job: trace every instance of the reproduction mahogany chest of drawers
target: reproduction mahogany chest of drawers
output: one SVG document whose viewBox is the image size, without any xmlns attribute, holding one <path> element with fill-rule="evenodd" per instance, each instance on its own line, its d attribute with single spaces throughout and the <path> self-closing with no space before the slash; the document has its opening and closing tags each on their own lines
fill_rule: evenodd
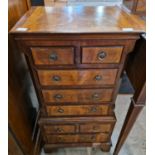
<svg viewBox="0 0 155 155">
<path fill-rule="evenodd" d="M 24 54 L 31 73 L 38 97 L 40 103 L 41 115 L 39 119 L 39 123 L 45 151 L 48 152 L 55 148 L 63 147 L 90 146 L 97 146 L 101 147 L 103 151 L 109 151 L 111 144 L 111 138 L 116 120 L 114 112 L 115 102 L 120 82 L 121 76 L 127 55 L 131 52 L 137 39 L 139 38 L 139 34 L 145 30 L 144 23 L 137 16 L 133 16 L 127 13 L 118 7 L 105 7 L 101 6 L 97 7 L 70 7 L 40 7 L 32 8 L 17 24 L 10 32 L 18 48 L 18 51 Z"/>
</svg>

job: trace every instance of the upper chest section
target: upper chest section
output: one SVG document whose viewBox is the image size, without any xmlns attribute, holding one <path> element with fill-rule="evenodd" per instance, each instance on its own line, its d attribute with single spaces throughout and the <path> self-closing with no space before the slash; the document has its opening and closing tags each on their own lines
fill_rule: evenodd
<svg viewBox="0 0 155 155">
<path fill-rule="evenodd" d="M 131 52 L 135 42 L 139 35 L 131 34 L 133 35 L 125 34 L 84 34 L 75 34 L 73 35 L 69 34 L 49 35 L 31 34 L 29 35 L 16 35 L 15 38 L 16 39 L 21 51 L 30 56 L 31 62 L 36 66 L 41 68 L 44 67 L 54 67 L 59 68 L 63 67 L 70 68 L 98 68 L 117 67 L 124 62 L 125 57 L 127 53 Z"/>
</svg>

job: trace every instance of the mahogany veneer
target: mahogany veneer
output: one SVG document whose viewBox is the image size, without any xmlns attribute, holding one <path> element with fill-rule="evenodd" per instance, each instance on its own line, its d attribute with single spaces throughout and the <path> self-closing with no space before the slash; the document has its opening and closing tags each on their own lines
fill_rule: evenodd
<svg viewBox="0 0 155 155">
<path fill-rule="evenodd" d="M 91 63 L 95 64 L 96 62 L 96 64 L 101 63 L 119 63 L 120 61 L 123 49 L 123 47 L 119 46 L 121 47 L 117 46 L 119 47 L 84 47 L 82 50 L 82 63 L 87 64 L 91 64 Z"/>
<path fill-rule="evenodd" d="M 117 73 L 117 69 L 104 69 L 106 70 L 98 69 L 87 69 L 83 70 L 82 69 L 78 70 L 37 70 L 40 83 L 43 86 L 72 86 L 70 85 L 78 86 L 97 85 L 105 85 L 103 84 L 110 85 L 114 85 Z"/>
<path fill-rule="evenodd" d="M 85 103 L 93 102 L 95 103 L 104 102 L 108 102 L 112 100 L 113 90 L 112 88 L 107 88 L 105 89 L 69 89 L 61 90 L 57 89 L 49 90 L 43 90 L 42 92 L 44 97 L 44 101 L 48 103 L 50 102 L 51 103 L 72 103 L 70 102 L 80 103 L 80 102 L 84 104 Z"/>
<path fill-rule="evenodd" d="M 24 53 L 29 67 L 40 103 L 40 107 L 42 112 L 39 120 L 39 124 L 44 143 L 44 148 L 46 152 L 50 152 L 52 149 L 62 147 L 69 147 L 86 146 L 101 147 L 103 151 L 109 151 L 111 144 L 110 140 L 116 120 L 114 112 L 114 103 L 118 92 L 120 77 L 123 70 L 127 55 L 131 52 L 134 47 L 136 40 L 139 39 L 139 34 L 145 31 L 145 27 L 144 22 L 140 20 L 137 16 L 131 15 L 127 13 L 122 9 L 118 7 L 73 7 L 72 6 L 59 8 L 55 7 L 40 7 L 32 8 L 18 23 L 10 32 L 14 40 L 20 51 Z"/>
<path fill-rule="evenodd" d="M 109 139 L 110 135 L 107 133 L 93 134 L 94 133 L 90 134 L 83 134 L 85 135 L 81 134 L 80 135 L 78 134 L 59 135 L 46 135 L 47 143 L 50 143 L 48 144 L 53 143 L 79 143 L 77 142 L 84 143 L 91 143 L 96 142 L 94 143 L 98 142 L 96 143 L 101 142 L 105 142 L 109 141 Z"/>
<path fill-rule="evenodd" d="M 74 64 L 74 49 L 72 48 L 63 47 L 61 48 L 57 47 L 49 48 L 38 48 L 34 47 L 36 48 L 31 48 L 34 61 L 35 64 L 38 65 L 46 65 L 44 64 L 51 65 L 61 65 L 70 64 Z"/>
<path fill-rule="evenodd" d="M 108 111 L 112 111 L 111 110 L 109 105 L 76 105 L 70 106 L 70 105 L 68 106 L 46 106 L 48 116 L 82 116 L 80 115 L 85 116 L 91 116 L 108 115 L 110 113 L 111 115 L 111 112 Z"/>
</svg>

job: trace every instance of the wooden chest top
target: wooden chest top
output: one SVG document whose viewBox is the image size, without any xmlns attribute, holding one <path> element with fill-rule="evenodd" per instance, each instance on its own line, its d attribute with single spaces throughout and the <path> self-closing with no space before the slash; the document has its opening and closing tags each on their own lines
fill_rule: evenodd
<svg viewBox="0 0 155 155">
<path fill-rule="evenodd" d="M 98 6 L 94 7 L 78 6 L 69 6 L 65 7 L 34 7 L 25 14 L 19 21 L 11 31 L 11 32 L 20 33 L 126 33 L 128 32 L 133 33 L 145 32 L 145 22 L 138 17 L 139 16 L 129 14 L 121 8 L 117 6 L 113 7 L 109 6 Z"/>
</svg>

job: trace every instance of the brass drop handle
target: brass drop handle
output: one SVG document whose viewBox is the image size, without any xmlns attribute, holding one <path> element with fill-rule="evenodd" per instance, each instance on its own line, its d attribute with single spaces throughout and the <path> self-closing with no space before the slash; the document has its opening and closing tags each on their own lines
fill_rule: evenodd
<svg viewBox="0 0 155 155">
<path fill-rule="evenodd" d="M 60 113 L 64 113 L 64 110 L 61 108 L 60 107 L 57 111 Z"/>
<path fill-rule="evenodd" d="M 61 81 L 61 77 L 57 75 L 54 75 L 52 78 L 53 81 Z"/>
<path fill-rule="evenodd" d="M 64 140 L 62 137 L 58 137 L 58 141 L 61 142 L 65 141 Z"/>
<path fill-rule="evenodd" d="M 98 58 L 99 60 L 103 60 L 106 56 L 107 55 L 106 52 L 102 51 L 98 53 Z"/>
<path fill-rule="evenodd" d="M 92 98 L 95 100 L 101 99 L 100 98 L 99 94 L 95 93 L 92 95 Z"/>
<path fill-rule="evenodd" d="M 58 57 L 56 53 L 51 53 L 49 57 L 50 60 L 55 61 L 59 58 Z"/>
<path fill-rule="evenodd" d="M 57 94 L 53 97 L 57 100 L 59 100 L 63 98 L 64 97 L 60 94 Z"/>
<path fill-rule="evenodd" d="M 84 136 L 80 136 L 80 140 L 83 141 L 87 140 L 86 139 L 86 137 Z"/>
<path fill-rule="evenodd" d="M 97 107 L 90 107 L 90 112 L 94 112 L 92 113 L 97 112 Z"/>
<path fill-rule="evenodd" d="M 63 132 L 63 129 L 58 127 L 58 128 L 55 129 L 55 132 L 59 132 L 57 133 Z"/>
<path fill-rule="evenodd" d="M 94 135 L 92 135 L 91 138 L 91 140 L 96 140 L 96 136 Z"/>
<path fill-rule="evenodd" d="M 98 81 L 102 80 L 102 76 L 100 75 L 96 75 L 95 78 L 96 81 Z"/>
<path fill-rule="evenodd" d="M 93 130 L 97 130 L 98 128 L 98 127 L 94 125 L 93 128 Z"/>
</svg>

